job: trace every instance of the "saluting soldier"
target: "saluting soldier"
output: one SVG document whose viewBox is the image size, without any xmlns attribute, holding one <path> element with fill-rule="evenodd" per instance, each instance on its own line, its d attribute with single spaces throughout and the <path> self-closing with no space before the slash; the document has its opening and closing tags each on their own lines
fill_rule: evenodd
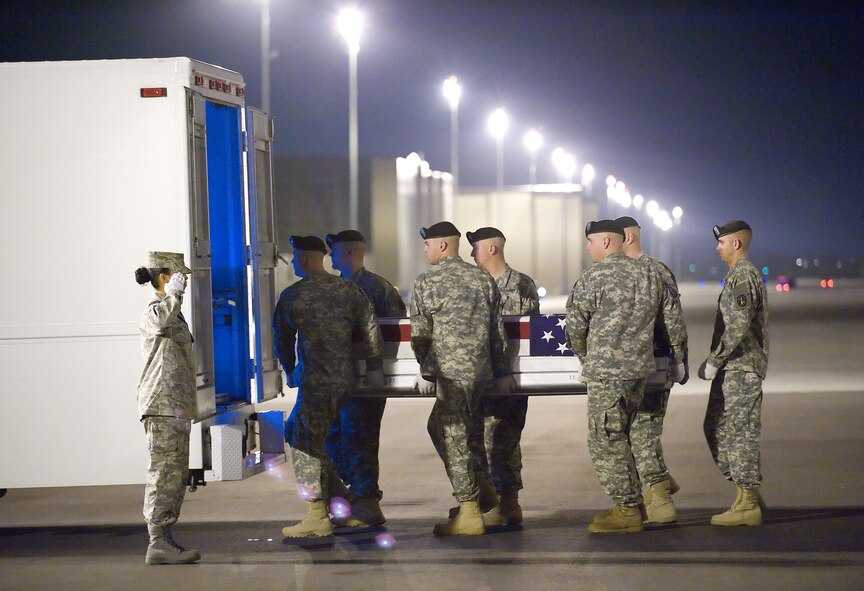
<svg viewBox="0 0 864 591">
<path fill-rule="evenodd" d="M 644 393 L 642 402 L 639 406 L 630 430 L 630 441 L 642 487 L 648 523 L 669 523 L 677 520 L 677 512 L 671 497 L 679 488 L 665 463 L 661 441 L 662 432 L 672 383 L 677 382 L 684 384 L 689 378 L 687 363 L 687 334 L 681 306 L 677 283 L 673 273 L 664 263 L 645 254 L 641 247 L 641 228 L 636 220 L 628 215 L 615 220 L 621 227 L 625 235 L 623 250 L 626 255 L 646 266 L 659 276 L 667 293 L 666 306 L 660 309 L 654 324 L 654 357 L 667 357 L 670 363 L 669 380 L 662 390 Z M 683 343 L 683 350 L 674 348 L 672 343 Z"/>
<path fill-rule="evenodd" d="M 475 458 L 483 452 L 478 430 L 472 429 L 483 389 L 494 379 L 496 391 L 503 393 L 512 391 L 514 384 L 506 354 L 507 339 L 500 313 L 500 295 L 494 281 L 488 273 L 462 260 L 458 253 L 461 234 L 452 223 L 444 221 L 420 230 L 427 260 L 434 268 L 420 275 L 415 281 L 411 306 L 411 344 L 420 368 L 416 381 L 420 393 L 429 395 L 435 392 L 436 398 L 427 426 L 434 445 L 443 462 L 459 505 L 458 514 L 447 522 L 435 525 L 434 535 L 479 535 L 485 533 L 485 525 L 479 508 Z"/>
<path fill-rule="evenodd" d="M 325 440 L 329 429 L 354 384 L 354 369 L 351 357 L 352 332 L 356 329 L 363 336 L 366 352 L 366 380 L 372 387 L 383 387 L 384 379 L 381 367 L 382 339 L 371 303 L 354 283 L 326 272 L 323 266 L 323 258 L 327 252 L 324 242 L 316 236 L 290 236 L 290 242 L 295 251 L 292 261 L 295 274 L 302 279 L 283 290 L 276 307 L 273 322 L 276 353 L 286 373 L 288 385 L 299 389 L 295 405 L 285 427 L 285 437 L 292 451 L 293 466 L 300 493 L 309 503 L 308 514 L 300 523 L 282 529 L 283 536 L 292 538 L 329 536 L 333 532 L 326 501 L 329 497 L 329 483 L 333 477 L 333 467 L 325 448 Z"/>
<path fill-rule="evenodd" d="M 510 525 L 520 525 L 523 519 L 522 510 L 518 501 L 518 492 L 523 488 L 522 473 L 521 435 L 525 425 L 528 405 L 528 396 L 509 395 L 505 397 L 497 396 L 483 396 L 481 407 L 483 421 L 485 453 L 480 456 L 481 471 L 480 509 L 487 512 L 493 507 L 484 507 L 484 497 L 500 497 L 499 511 L 502 521 Z M 535 283 L 531 277 L 513 269 L 507 264 L 504 253 L 506 239 L 502 231 L 494 227 L 483 227 L 473 232 L 467 232 L 466 236 L 472 247 L 471 255 L 478 266 L 490 274 L 495 281 L 500 293 L 500 311 L 502 315 L 526 315 L 539 314 L 539 297 Z M 485 474 L 490 474 L 495 491 L 484 491 Z"/>
<path fill-rule="evenodd" d="M 350 485 L 351 515 L 335 520 L 338 525 L 352 527 L 375 526 L 383 524 L 385 519 L 379 504 L 383 494 L 378 485 L 379 471 L 379 447 L 380 429 L 386 401 L 385 397 L 359 397 L 347 399 L 328 434 L 327 449 L 341 480 Z M 329 234 L 325 237 L 334 269 L 361 288 L 371 303 L 377 317 L 406 317 L 406 308 L 397 289 L 386 279 L 366 269 L 365 264 L 366 241 L 361 232 L 354 230 L 345 230 L 335 234 Z"/>
<path fill-rule="evenodd" d="M 712 516 L 710 524 L 722 526 L 760 525 L 764 507 L 759 490 L 762 481 L 760 449 L 762 383 L 766 374 L 769 348 L 767 291 L 757 269 L 747 258 L 753 230 L 744 220 L 734 220 L 713 228 L 719 256 L 729 267 L 719 299 L 710 353 L 699 369 L 699 377 L 712 382 L 704 424 L 704 432 L 715 463 L 723 476 L 737 486 L 737 497 L 728 511 Z"/>
<path fill-rule="evenodd" d="M 173 537 L 172 526 L 178 520 L 188 478 L 190 424 L 197 414 L 196 377 L 192 335 L 180 309 L 187 283 L 186 275 L 192 272 L 185 264 L 181 253 L 149 252 L 148 265 L 135 270 L 136 282 L 140 285 L 151 283 L 154 293 L 140 320 L 141 348 L 145 364 L 138 385 L 138 411 L 143 424 L 150 456 L 143 510 L 149 533 L 149 542 L 144 562 L 149 565 L 191 563 L 200 559 L 199 550 L 183 548 Z"/>
<path fill-rule="evenodd" d="M 642 398 L 647 377 L 655 371 L 653 348 L 654 323 L 660 309 L 666 305 L 667 292 L 655 272 L 623 254 L 624 232 L 614 220 L 591 221 L 586 227 L 587 250 L 594 262 L 575 283 L 567 303 L 566 321 L 568 345 L 582 363 L 582 375 L 587 384 L 588 420 L 588 449 L 600 482 L 615 504 L 612 509 L 595 517 L 588 529 L 593 533 L 641 532 L 643 528 L 642 496 L 629 438 L 632 423 Z M 683 343 L 675 343 L 674 347 L 683 350 Z"/>
</svg>

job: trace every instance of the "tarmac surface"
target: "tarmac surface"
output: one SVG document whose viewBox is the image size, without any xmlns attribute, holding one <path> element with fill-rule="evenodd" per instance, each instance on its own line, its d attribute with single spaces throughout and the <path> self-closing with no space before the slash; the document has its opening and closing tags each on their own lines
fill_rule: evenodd
<svg viewBox="0 0 864 591">
<path fill-rule="evenodd" d="M 273 465 L 266 473 L 243 481 L 211 483 L 188 495 L 175 533 L 181 543 L 199 548 L 204 558 L 195 566 L 145 567 L 146 532 L 141 515 L 142 486 L 15 489 L 0 500 L 0 590 L 85 589 L 182 589 L 198 590 L 282 589 L 447 590 L 493 591 L 515 589 L 863 589 L 864 581 L 864 286 L 841 284 L 835 291 L 803 287 L 786 294 L 769 293 L 771 312 L 771 357 L 764 389 L 762 445 L 764 484 L 761 490 L 769 507 L 761 527 L 720 528 L 709 525 L 710 516 L 727 508 L 735 497 L 734 487 L 722 479 L 712 462 L 701 429 L 709 384 L 696 378 L 672 391 L 663 441 L 667 464 L 682 488 L 674 497 L 680 515 L 677 524 L 647 528 L 642 534 L 592 535 L 586 529 L 594 515 L 611 505 L 600 489 L 586 449 L 585 399 L 581 396 L 532 397 L 523 440 L 524 528 L 499 530 L 480 537 L 434 538 L 430 531 L 453 503 L 448 481 L 424 427 L 433 402 L 423 399 L 388 400 L 381 440 L 381 484 L 386 525 L 375 530 L 343 531 L 325 540 L 282 542 L 280 528 L 302 517 L 305 503 L 297 496 L 290 464 Z M 707 353 L 719 286 L 682 285 L 694 369 Z M 265 408 L 291 409 L 293 398 L 268 403 Z M 543 302 L 548 312 L 563 303 L 552 298 Z"/>
</svg>

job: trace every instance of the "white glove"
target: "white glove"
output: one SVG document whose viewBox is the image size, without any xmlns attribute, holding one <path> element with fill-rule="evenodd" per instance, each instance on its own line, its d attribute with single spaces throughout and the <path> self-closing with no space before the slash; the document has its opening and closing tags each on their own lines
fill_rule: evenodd
<svg viewBox="0 0 864 591">
<path fill-rule="evenodd" d="M 689 378 L 689 369 L 685 363 L 673 363 L 670 366 L 669 375 L 669 379 L 673 382 L 680 384 L 685 384 Z"/>
<path fill-rule="evenodd" d="M 422 396 L 429 396 L 435 394 L 435 381 L 431 381 L 424 378 L 422 374 L 418 373 L 415 379 L 415 385 Z"/>
<path fill-rule="evenodd" d="M 183 294 L 186 288 L 187 282 L 186 277 L 182 272 L 174 272 L 165 287 L 165 291 L 167 295 L 172 295 L 179 296 Z"/>
<path fill-rule="evenodd" d="M 516 381 L 512 374 L 504 377 L 495 378 L 495 390 L 497 394 L 508 394 L 515 391 L 517 387 Z"/>
<path fill-rule="evenodd" d="M 719 368 L 716 367 L 709 363 L 707 359 L 700 365 L 698 372 L 699 377 L 704 380 L 713 380 L 716 376 L 718 372 Z"/>
<path fill-rule="evenodd" d="M 382 369 L 378 369 L 374 370 L 367 370 L 365 376 L 365 382 L 367 387 L 377 389 L 384 388 L 386 384 L 386 380 Z"/>
</svg>

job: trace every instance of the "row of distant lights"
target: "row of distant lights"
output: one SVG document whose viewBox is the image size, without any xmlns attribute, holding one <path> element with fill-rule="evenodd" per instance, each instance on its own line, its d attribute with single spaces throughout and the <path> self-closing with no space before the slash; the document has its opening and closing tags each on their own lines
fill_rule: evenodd
<svg viewBox="0 0 864 591">
<path fill-rule="evenodd" d="M 562 146 L 553 150 L 551 157 L 553 165 L 560 176 L 569 182 L 576 174 L 578 167 L 576 156 L 568 152 Z M 510 119 L 504 107 L 497 107 L 489 116 L 487 120 L 487 129 L 491 136 L 497 140 L 501 140 L 510 128 Z M 457 111 L 462 92 L 457 76 L 453 75 L 446 79 L 443 84 L 443 94 L 450 107 L 451 111 Z M 531 154 L 535 154 L 544 146 L 544 138 L 538 130 L 532 128 L 527 131 L 523 137 L 523 145 Z M 587 164 L 583 167 L 581 181 L 583 185 L 591 182 L 596 174 L 594 168 L 591 164 Z"/>
<path fill-rule="evenodd" d="M 645 199 L 640 195 L 631 198 L 630 193 L 623 182 L 611 175 L 607 176 L 607 197 L 626 208 L 632 206 L 640 210 Z M 646 213 L 662 231 L 667 231 L 680 222 L 684 211 L 677 205 L 672 211 L 672 215 L 660 208 L 656 201 L 650 200 L 646 205 Z M 578 170 L 577 158 L 562 147 L 557 147 L 552 152 L 551 157 L 552 163 L 559 175 L 569 183 Z M 509 118 L 502 106 L 492 112 L 487 121 L 487 127 L 490 135 L 499 140 L 505 135 L 509 127 Z M 457 111 L 461 94 L 461 87 L 456 76 L 451 76 L 443 83 L 443 93 L 449 104 L 451 111 Z M 543 136 L 535 129 L 530 129 L 524 135 L 523 142 L 526 149 L 533 154 L 537 153 L 544 144 Z M 582 168 L 581 183 L 585 187 L 592 182 L 596 175 L 596 170 L 589 162 Z"/>
<path fill-rule="evenodd" d="M 432 170 L 430 164 L 425 160 L 416 152 L 412 152 L 406 157 L 397 157 L 396 161 L 397 171 L 397 177 L 401 179 L 413 179 L 419 171 L 421 178 L 430 178 L 439 180 L 449 181 L 453 179 L 452 173 Z"/>
<path fill-rule="evenodd" d="M 801 267 L 805 269 L 809 268 L 810 263 L 811 263 L 810 259 L 802 258 L 798 257 L 795 262 L 797 267 Z M 822 265 L 822 261 L 818 258 L 814 258 L 812 261 L 813 266 L 817 268 Z M 838 270 L 843 268 L 843 260 L 837 260 L 834 265 Z"/>
<path fill-rule="evenodd" d="M 342 9 L 338 16 L 336 27 L 346 42 L 349 52 L 355 55 L 359 52 L 359 42 L 364 20 L 361 12 L 355 7 Z M 403 177 L 413 176 L 419 167 L 422 178 L 439 178 L 451 181 L 452 174 L 432 171 L 428 164 L 414 152 L 405 159 L 397 159 L 397 173 Z M 570 183 L 578 168 L 576 156 L 561 147 L 554 149 L 551 156 L 553 165 L 560 176 Z M 492 112 L 487 121 L 488 130 L 494 138 L 501 140 L 509 128 L 509 118 L 502 106 Z M 458 110 L 462 90 L 457 77 L 453 75 L 444 81 L 442 90 L 452 112 Z M 536 154 L 543 145 L 543 136 L 535 129 L 530 129 L 523 138 L 524 145 L 532 154 Z M 665 231 L 672 228 L 673 220 L 663 211 L 652 212 L 649 208 L 648 213 L 655 220 L 655 224 Z M 584 187 L 592 182 L 597 172 L 591 164 L 584 164 L 582 171 L 581 182 Z M 677 207 L 672 211 L 676 223 L 681 219 L 681 208 Z M 633 205 L 638 209 L 641 205 L 641 195 L 640 200 Z"/>
<path fill-rule="evenodd" d="M 669 231 L 675 224 L 680 224 L 683 213 L 683 209 L 679 206 L 675 206 L 672 210 L 671 216 L 666 210 L 661 209 L 658 203 L 653 199 L 646 202 L 641 194 L 637 194 L 631 197 L 630 192 L 623 181 L 610 174 L 606 178 L 607 192 L 607 197 L 625 209 L 631 206 L 640 211 L 644 203 L 646 213 L 653 221 L 656 226 L 663 231 Z"/>
</svg>

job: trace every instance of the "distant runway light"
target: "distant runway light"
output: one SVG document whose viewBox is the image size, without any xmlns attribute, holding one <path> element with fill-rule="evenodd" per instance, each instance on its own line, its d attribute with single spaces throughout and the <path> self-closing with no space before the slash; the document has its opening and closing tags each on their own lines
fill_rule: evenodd
<svg viewBox="0 0 864 591">
<path fill-rule="evenodd" d="M 530 129 L 524 136 L 523 140 L 525 148 L 531 152 L 535 152 L 541 148 L 543 144 L 543 136 L 535 129 Z"/>
<path fill-rule="evenodd" d="M 446 100 L 447 100 L 451 110 L 455 110 L 458 109 L 462 91 L 456 75 L 452 75 L 443 82 L 443 93 Z"/>
<path fill-rule="evenodd" d="M 649 217 L 653 218 L 657 214 L 659 210 L 659 206 L 657 202 L 653 200 L 649 200 L 646 205 L 646 212 Z"/>
<path fill-rule="evenodd" d="M 509 118 L 503 107 L 499 107 L 492 112 L 487 121 L 487 127 L 489 132 L 494 138 L 499 139 L 504 136 L 509 126 Z"/>
<path fill-rule="evenodd" d="M 581 180 L 583 185 L 587 185 L 591 184 L 596 175 L 596 172 L 593 166 L 589 163 L 584 165 L 582 171 L 582 178 Z"/>
<path fill-rule="evenodd" d="M 338 31 L 343 37 L 347 45 L 350 52 L 355 54 L 359 52 L 359 44 L 360 36 L 363 26 L 363 16 L 356 7 L 342 9 L 338 15 L 337 24 Z"/>
</svg>

